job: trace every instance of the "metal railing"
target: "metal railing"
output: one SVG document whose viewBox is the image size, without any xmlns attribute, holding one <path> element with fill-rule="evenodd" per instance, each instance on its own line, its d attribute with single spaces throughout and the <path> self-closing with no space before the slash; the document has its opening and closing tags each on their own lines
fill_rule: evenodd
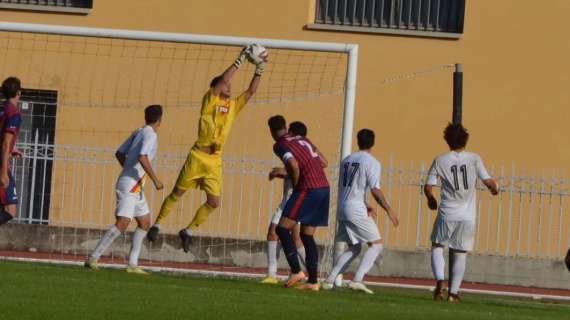
<svg viewBox="0 0 570 320">
<path fill-rule="evenodd" d="M 114 186 L 120 169 L 113 156 L 115 149 L 79 146 L 67 146 L 48 144 L 49 138 L 39 139 L 37 133 L 33 142 L 17 145 L 24 155 L 15 161 L 12 167 L 21 201 L 17 219 L 20 223 L 34 223 L 83 228 L 105 228 L 113 222 L 115 201 Z M 525 171 L 512 167 L 489 167 L 490 172 L 500 184 L 502 190 L 498 196 L 491 196 L 481 184 L 477 198 L 477 227 L 475 253 L 502 256 L 519 256 L 535 258 L 556 259 L 562 256 L 570 242 L 570 216 L 568 212 L 570 196 L 570 183 L 563 172 L 539 170 Z M 200 235 L 263 241 L 270 216 L 281 199 L 281 184 L 267 181 L 268 170 L 279 163 L 274 159 L 261 159 L 245 156 L 224 158 L 224 193 L 221 206 L 200 230 Z M 401 224 L 397 229 L 393 228 L 382 210 L 378 208 L 377 222 L 387 247 L 400 250 L 423 250 L 430 247 L 430 232 L 437 213 L 428 209 L 423 192 L 427 167 L 425 163 L 399 163 L 391 159 L 381 159 L 383 163 L 382 187 L 393 208 L 398 212 Z M 188 192 L 164 225 L 164 231 L 173 232 L 187 224 L 204 199 L 200 192 Z M 168 187 L 174 181 L 186 157 L 186 152 L 161 153 L 156 160 L 157 173 Z M 156 213 L 168 190 L 156 191 L 150 186 L 145 191 L 152 213 Z M 330 234 L 323 228 L 319 237 L 320 241 L 331 242 Z M 333 186 L 339 169 L 334 166 L 329 173 Z M 334 220 L 335 196 L 331 195 L 331 215 Z"/>
<path fill-rule="evenodd" d="M 463 27 L 465 8 L 465 0 L 317 0 L 315 23 L 367 28 L 383 28 L 409 30 L 430 32 L 463 33 Z"/>
</svg>

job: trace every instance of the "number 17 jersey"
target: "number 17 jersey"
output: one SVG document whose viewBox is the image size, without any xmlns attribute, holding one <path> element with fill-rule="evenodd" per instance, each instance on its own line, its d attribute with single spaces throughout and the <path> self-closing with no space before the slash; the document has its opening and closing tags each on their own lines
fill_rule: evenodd
<svg viewBox="0 0 570 320">
<path fill-rule="evenodd" d="M 477 178 L 484 180 L 489 179 L 490 177 L 479 155 L 469 152 L 464 151 L 460 152 L 451 151 L 436 158 L 429 169 L 426 184 L 429 185 L 438 185 L 438 179 L 441 183 L 441 198 L 438 211 L 439 215 L 446 220 L 451 221 L 460 221 L 475 220 L 476 212 L 476 190 Z"/>
<path fill-rule="evenodd" d="M 359 151 L 348 156 L 341 162 L 340 175 L 340 182 L 338 204 L 338 220 L 353 220 L 367 217 L 366 198 L 367 192 L 371 189 L 380 189 L 381 169 L 381 163 L 366 151 Z"/>
</svg>

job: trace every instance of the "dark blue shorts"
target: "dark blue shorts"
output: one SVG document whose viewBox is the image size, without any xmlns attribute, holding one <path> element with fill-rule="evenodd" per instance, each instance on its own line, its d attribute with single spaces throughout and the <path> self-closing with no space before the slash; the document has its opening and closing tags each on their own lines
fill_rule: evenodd
<svg viewBox="0 0 570 320">
<path fill-rule="evenodd" d="M 16 186 L 15 181 L 11 173 L 10 172 L 8 173 L 9 177 L 9 184 L 7 188 L 0 188 L 0 205 L 5 206 L 7 205 L 18 204 L 18 199 L 16 191 Z"/>
<path fill-rule="evenodd" d="M 329 213 L 330 189 L 328 187 L 324 188 L 301 191 L 294 191 L 288 200 L 283 211 L 283 216 L 298 222 L 303 225 L 314 226 L 327 226 Z"/>
</svg>

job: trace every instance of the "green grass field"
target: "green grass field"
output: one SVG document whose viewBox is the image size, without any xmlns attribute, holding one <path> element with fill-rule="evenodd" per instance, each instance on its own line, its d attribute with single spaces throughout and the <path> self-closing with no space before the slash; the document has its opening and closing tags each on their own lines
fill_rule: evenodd
<svg viewBox="0 0 570 320">
<path fill-rule="evenodd" d="M 464 297 L 464 301 L 457 305 L 432 301 L 428 291 L 376 289 L 376 295 L 367 295 L 344 290 L 329 292 L 301 292 L 297 290 L 259 284 L 251 281 L 154 274 L 148 277 L 128 274 L 119 270 L 90 271 L 82 268 L 22 263 L 0 262 L 0 319 L 155 319 L 159 320 L 174 319 L 392 319 L 541 319 L 570 319 L 570 305 L 470 295 Z"/>
</svg>

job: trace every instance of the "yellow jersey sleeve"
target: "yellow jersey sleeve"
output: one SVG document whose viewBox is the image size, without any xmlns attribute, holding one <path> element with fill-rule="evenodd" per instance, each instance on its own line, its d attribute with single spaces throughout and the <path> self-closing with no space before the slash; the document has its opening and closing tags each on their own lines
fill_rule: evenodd
<svg viewBox="0 0 570 320">
<path fill-rule="evenodd" d="M 235 99 L 235 102 L 236 114 L 239 114 L 245 106 L 247 102 L 246 99 L 246 94 L 245 92 L 243 93 Z"/>
</svg>

